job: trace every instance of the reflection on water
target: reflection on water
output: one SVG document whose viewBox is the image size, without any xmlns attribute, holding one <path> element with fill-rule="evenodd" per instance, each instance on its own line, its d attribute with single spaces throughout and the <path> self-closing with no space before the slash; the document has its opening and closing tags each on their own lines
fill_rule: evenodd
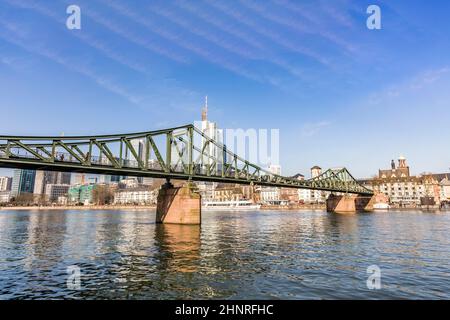
<svg viewBox="0 0 450 320">
<path fill-rule="evenodd" d="M 234 213 L 229 212 L 203 213 L 203 226 L 156 225 L 154 212 L 137 211 L 0 211 L 0 299 L 21 298 L 64 298 L 181 299 L 210 298 L 260 299 L 351 298 L 450 298 L 450 234 L 450 214 L 442 214 L 415 212 L 397 212 L 351 215 L 339 215 L 320 212 L 256 212 Z M 366 288 L 367 267 L 376 264 L 382 269 L 382 289 L 376 292 Z M 75 265 L 81 268 L 81 290 L 67 289 L 67 266 Z"/>
<path fill-rule="evenodd" d="M 200 248 L 200 226 L 190 225 L 159 224 L 155 226 L 155 245 L 158 250 L 158 254 L 160 262 L 159 267 L 161 271 L 172 272 L 199 272 Z"/>
</svg>

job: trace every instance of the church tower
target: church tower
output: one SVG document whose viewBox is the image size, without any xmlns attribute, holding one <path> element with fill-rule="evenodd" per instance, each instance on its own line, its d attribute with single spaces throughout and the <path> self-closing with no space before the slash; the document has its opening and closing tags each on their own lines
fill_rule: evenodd
<svg viewBox="0 0 450 320">
<path fill-rule="evenodd" d="M 398 160 L 399 164 L 399 168 L 407 168 L 406 162 L 406 158 L 402 156 L 400 156 Z"/>
</svg>

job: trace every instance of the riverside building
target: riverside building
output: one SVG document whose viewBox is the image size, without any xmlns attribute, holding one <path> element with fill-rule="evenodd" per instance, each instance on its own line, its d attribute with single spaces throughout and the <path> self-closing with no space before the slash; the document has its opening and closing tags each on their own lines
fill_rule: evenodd
<svg viewBox="0 0 450 320">
<path fill-rule="evenodd" d="M 158 192 L 158 189 L 151 190 L 147 187 L 137 187 L 135 188 L 131 188 L 119 190 L 114 193 L 114 204 L 125 204 L 146 205 L 151 205 L 156 204 Z"/>
<path fill-rule="evenodd" d="M 47 184 L 45 188 L 45 193 L 46 199 L 51 202 L 55 202 L 62 197 L 67 197 L 70 186 L 69 184 Z"/>
<path fill-rule="evenodd" d="M 329 192 L 322 191 L 318 190 L 300 189 L 297 190 L 298 193 L 299 201 L 303 203 L 310 204 L 324 204 L 329 194 Z M 311 174 L 311 178 L 313 178 L 317 177 L 322 174 L 322 168 L 316 165 L 311 168 L 310 173 Z M 300 180 L 304 180 L 306 178 L 302 175 L 297 175 L 296 178 Z"/>
<path fill-rule="evenodd" d="M 88 205 L 93 203 L 93 193 L 95 186 L 94 184 L 91 184 L 87 185 L 81 185 L 71 186 L 68 191 L 68 202 L 72 204 L 81 204 Z"/>
<path fill-rule="evenodd" d="M 33 194 L 38 198 L 44 195 L 48 199 L 46 190 L 48 185 L 70 185 L 71 179 L 71 173 L 64 172 L 60 172 L 48 171 L 37 170 L 35 176 Z M 49 191 L 52 188 L 50 187 Z"/>
<path fill-rule="evenodd" d="M 448 195 L 442 191 L 447 185 L 450 174 L 436 174 L 426 173 L 414 176 L 410 174 L 410 168 L 407 164 L 406 157 L 399 157 L 397 166 L 394 160 L 391 161 L 391 168 L 387 169 L 379 170 L 378 176 L 372 179 L 362 181 L 363 184 L 372 189 L 377 193 L 382 194 L 387 197 L 390 204 L 401 207 L 413 207 L 423 205 L 438 205 L 443 199 L 450 195 L 450 189 L 444 189 L 449 191 Z"/>
<path fill-rule="evenodd" d="M 11 192 L 9 191 L 0 191 L 0 203 L 6 203 L 10 202 L 11 198 Z"/>
<path fill-rule="evenodd" d="M 440 198 L 441 202 L 450 202 L 450 174 L 447 174 L 445 178 L 441 180 L 440 185 Z"/>
<path fill-rule="evenodd" d="M 15 169 L 12 183 L 11 192 L 11 196 L 15 197 L 22 194 L 33 194 L 34 188 L 35 179 L 36 171 L 32 170 Z"/>
<path fill-rule="evenodd" d="M 1 178 L 0 176 L 0 192 L 6 191 L 10 191 L 11 190 L 12 182 L 12 178 L 10 177 L 6 177 L 2 176 Z"/>
</svg>

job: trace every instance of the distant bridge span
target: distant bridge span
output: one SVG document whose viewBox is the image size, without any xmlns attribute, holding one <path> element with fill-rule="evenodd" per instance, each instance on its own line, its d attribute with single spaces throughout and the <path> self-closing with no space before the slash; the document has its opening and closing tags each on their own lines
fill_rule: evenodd
<svg viewBox="0 0 450 320">
<path fill-rule="evenodd" d="M 172 179 L 258 185 L 265 186 L 308 189 L 371 196 L 373 192 L 358 183 L 346 168 L 329 169 L 317 177 L 307 180 L 299 180 L 274 174 L 240 157 L 229 150 L 221 143 L 210 138 L 191 124 L 178 127 L 138 133 L 89 136 L 40 136 L 0 136 L 0 167 L 113 175 L 150 177 Z"/>
</svg>

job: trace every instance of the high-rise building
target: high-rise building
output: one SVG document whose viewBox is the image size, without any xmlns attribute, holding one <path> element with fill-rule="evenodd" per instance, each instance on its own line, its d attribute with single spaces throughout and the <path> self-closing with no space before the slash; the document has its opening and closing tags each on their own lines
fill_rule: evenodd
<svg viewBox="0 0 450 320">
<path fill-rule="evenodd" d="M 69 184 L 74 185 L 83 185 L 87 182 L 86 175 L 87 174 L 81 173 L 76 173 L 72 175 L 71 183 Z"/>
<path fill-rule="evenodd" d="M 69 172 L 58 172 L 57 175 L 57 179 L 56 184 L 70 184 L 71 180 L 71 173 Z"/>
<path fill-rule="evenodd" d="M 37 170 L 35 174 L 35 177 L 34 188 L 33 192 L 38 195 L 41 195 L 45 193 L 46 177 L 46 171 L 38 170 Z"/>
<path fill-rule="evenodd" d="M 136 153 L 138 157 L 139 160 L 145 163 L 146 151 L 146 145 L 145 140 L 146 139 L 142 138 L 141 139 L 137 139 L 131 140 L 131 145 Z M 138 162 L 135 157 L 130 150 L 129 151 L 127 147 L 126 151 L 125 158 L 128 163 L 126 164 L 133 167 L 138 167 Z M 143 183 L 143 179 L 142 177 L 138 177 L 138 181 L 139 183 Z M 119 177 L 119 180 L 125 179 L 127 177 Z"/>
<path fill-rule="evenodd" d="M 212 170 L 219 173 L 223 166 L 223 149 L 212 143 L 206 146 L 208 139 L 202 136 L 200 143 L 200 149 L 205 151 L 202 160 L 203 165 L 212 165 L 216 158 L 216 162 Z M 221 144 L 223 140 L 223 134 L 222 130 L 218 129 L 217 124 L 208 120 L 207 113 L 208 115 L 208 101 L 206 96 L 205 98 L 205 104 L 202 110 L 201 117 L 201 121 L 199 125 L 199 128 L 204 135 L 213 140 Z M 214 191 L 218 183 L 204 182 L 198 182 L 197 186 L 204 200 L 212 200 L 214 195 Z M 195 169 L 201 171 L 198 173 L 206 173 L 206 167 Z"/>
<path fill-rule="evenodd" d="M 118 183 L 122 180 L 127 178 L 126 176 L 108 175 L 100 175 L 98 181 L 101 184 L 111 184 Z"/>
<path fill-rule="evenodd" d="M 12 196 L 16 196 L 25 193 L 30 193 L 30 194 L 34 192 L 34 188 L 36 171 L 32 170 L 30 170 L 15 169 L 14 174 L 11 191 Z"/>
<path fill-rule="evenodd" d="M 4 176 L 0 177 L 0 192 L 5 191 L 10 191 L 11 189 L 12 182 L 12 178 L 11 177 L 7 177 Z"/>
<path fill-rule="evenodd" d="M 109 175 L 100 175 L 99 178 L 99 183 L 102 184 L 107 184 L 111 183 L 111 177 L 113 176 Z"/>
<path fill-rule="evenodd" d="M 144 138 L 140 138 L 142 139 L 134 139 L 130 141 L 133 148 L 137 155 L 139 160 L 144 161 L 146 152 L 146 146 Z M 135 157 L 131 151 L 127 147 L 125 155 L 125 159 L 131 161 L 130 164 L 132 166 L 138 166 L 137 161 Z"/>
<path fill-rule="evenodd" d="M 113 175 L 114 176 L 110 176 L 110 182 L 115 183 L 119 183 L 121 179 L 125 179 L 126 178 L 125 176 L 121 176 Z"/>
<path fill-rule="evenodd" d="M 214 141 L 218 142 L 220 145 L 223 141 L 223 134 L 222 130 L 218 129 L 217 124 L 208 120 L 207 116 L 208 110 L 208 101 L 206 96 L 205 98 L 205 105 L 202 110 L 202 120 L 200 124 L 200 128 L 201 132 Z M 202 137 L 201 142 L 201 150 L 205 150 L 205 154 L 202 160 L 202 164 L 213 164 L 216 158 L 216 170 L 220 170 L 222 166 L 223 152 L 223 148 L 219 147 L 213 143 L 209 143 L 209 144 L 205 149 L 204 147 L 207 142 L 206 138 Z"/>
<path fill-rule="evenodd" d="M 37 170 L 36 172 L 34 186 L 34 194 L 41 195 L 45 194 L 46 186 L 50 184 L 55 184 L 59 185 L 62 184 L 69 185 L 71 181 L 71 173 L 65 172 L 61 172 L 47 171 Z"/>
</svg>

